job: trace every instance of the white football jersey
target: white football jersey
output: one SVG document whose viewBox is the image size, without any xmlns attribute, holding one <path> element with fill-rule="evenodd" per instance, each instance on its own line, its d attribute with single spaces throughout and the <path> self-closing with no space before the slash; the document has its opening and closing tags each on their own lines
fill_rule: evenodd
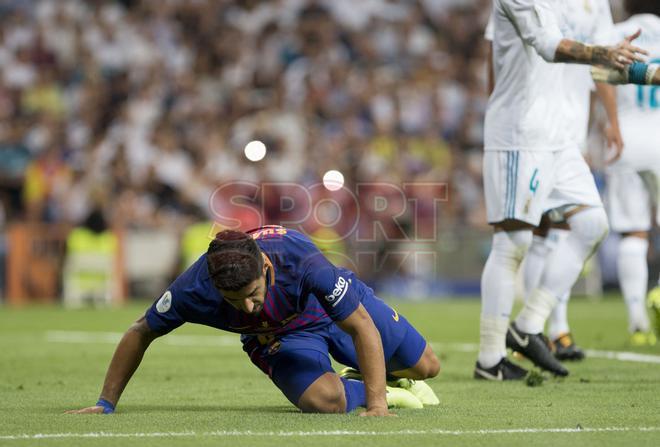
<svg viewBox="0 0 660 447">
<path fill-rule="evenodd" d="M 562 33 L 566 38 L 589 44 L 604 45 L 612 44 L 613 32 L 613 20 L 608 0 L 562 0 L 563 6 L 559 11 L 559 23 Z M 587 136 L 590 106 L 590 93 L 594 86 L 588 65 L 574 64 L 566 64 L 564 71 L 565 81 L 565 96 L 566 130 L 581 150 L 585 150 Z"/>
<path fill-rule="evenodd" d="M 495 86 L 488 103 L 485 120 L 485 150 L 556 151 L 574 146 L 564 127 L 564 64 L 555 64 L 548 62 L 553 60 L 557 46 L 563 38 L 555 11 L 560 0 L 494 0 L 492 16 L 493 63 Z"/>
<path fill-rule="evenodd" d="M 640 170 L 660 167 L 660 86 L 650 86 L 624 85 L 617 87 L 617 97 L 620 126 L 624 143 L 624 149 L 620 162 Z M 634 15 L 624 22 L 616 24 L 614 30 L 614 38 L 620 40 L 641 28 L 643 34 L 632 43 L 649 51 L 649 61 L 660 64 L 660 17 L 650 14 Z"/>
</svg>

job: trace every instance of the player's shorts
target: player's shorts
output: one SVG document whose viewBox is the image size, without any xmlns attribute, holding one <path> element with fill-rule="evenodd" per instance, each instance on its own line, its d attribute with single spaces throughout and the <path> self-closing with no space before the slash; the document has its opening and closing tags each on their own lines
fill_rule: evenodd
<svg viewBox="0 0 660 447">
<path fill-rule="evenodd" d="M 309 331 L 304 330 L 294 331 L 271 341 L 265 345 L 255 348 L 256 339 L 253 338 L 244 345 L 244 350 L 249 353 L 252 362 L 265 372 L 289 400 L 296 405 L 304 392 L 310 385 L 325 373 L 334 371 L 331 364 L 330 356 L 339 363 L 358 369 L 357 356 L 352 338 L 335 324 L 331 324 L 324 327 Z M 403 316 L 374 296 L 363 298 L 363 303 L 381 335 L 387 373 L 413 367 L 420 359 L 426 346 L 426 341 L 421 335 Z"/>
<path fill-rule="evenodd" d="M 658 215 L 658 185 L 659 172 L 651 171 L 638 171 L 632 167 L 619 166 L 606 170 L 606 176 L 607 186 L 606 201 L 610 223 L 612 230 L 621 233 L 640 231 L 650 231 L 652 224 L 653 214 L 653 208 L 656 208 L 656 222 L 660 223 L 660 215 Z"/>
<path fill-rule="evenodd" d="M 578 148 L 558 151 L 486 151 L 484 155 L 483 167 L 484 187 L 488 222 L 492 224 L 509 219 L 513 219 L 526 222 L 535 226 L 539 225 L 542 214 L 552 209 L 569 205 L 603 206 L 593 176 Z"/>
</svg>

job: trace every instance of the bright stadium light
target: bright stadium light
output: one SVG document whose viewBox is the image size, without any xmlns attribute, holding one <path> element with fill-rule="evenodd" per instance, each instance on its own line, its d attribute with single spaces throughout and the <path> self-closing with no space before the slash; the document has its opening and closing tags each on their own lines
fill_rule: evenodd
<svg viewBox="0 0 660 447">
<path fill-rule="evenodd" d="M 247 143 L 244 149 L 244 153 L 247 159 L 253 162 L 256 162 L 261 160 L 265 157 L 266 153 L 266 147 L 264 143 L 258 140 L 254 140 Z"/>
<path fill-rule="evenodd" d="M 344 184 L 344 177 L 342 173 L 336 170 L 329 170 L 324 174 L 323 179 L 323 184 L 325 188 L 331 191 L 336 191 L 342 188 Z"/>
</svg>

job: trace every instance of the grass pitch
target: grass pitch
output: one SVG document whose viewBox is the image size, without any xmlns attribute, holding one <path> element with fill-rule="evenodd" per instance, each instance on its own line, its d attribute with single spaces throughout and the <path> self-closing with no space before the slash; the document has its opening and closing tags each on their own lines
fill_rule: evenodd
<svg viewBox="0 0 660 447">
<path fill-rule="evenodd" d="M 489 383 L 472 380 L 478 338 L 479 300 L 460 300 L 412 303 L 392 302 L 432 343 L 444 366 L 440 376 L 429 382 L 441 399 L 441 405 L 420 410 L 397 411 L 398 418 L 361 418 L 356 415 L 305 415 L 298 412 L 245 356 L 235 335 L 189 324 L 154 342 L 123 395 L 115 415 L 63 415 L 63 411 L 95 404 L 117 337 L 148 307 L 146 302 L 119 309 L 66 311 L 58 307 L 14 309 L 0 308 L 0 446 L 161 446 L 166 445 L 189 446 L 226 445 L 237 446 L 308 445 L 321 446 L 482 445 L 487 446 L 540 445 L 660 445 L 660 347 L 631 349 L 627 344 L 625 307 L 618 296 L 596 303 L 577 299 L 570 304 L 571 326 L 582 346 L 593 351 L 587 361 L 568 365 L 572 375 L 563 380 L 551 379 L 534 388 L 521 383 Z M 637 353 L 631 361 L 607 359 L 622 351 Z"/>
</svg>

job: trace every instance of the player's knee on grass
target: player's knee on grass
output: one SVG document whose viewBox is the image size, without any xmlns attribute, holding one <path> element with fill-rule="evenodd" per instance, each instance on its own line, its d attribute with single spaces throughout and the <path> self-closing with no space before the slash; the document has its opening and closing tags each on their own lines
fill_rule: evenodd
<svg viewBox="0 0 660 447">
<path fill-rule="evenodd" d="M 344 387 L 338 375 L 334 373 L 325 373 L 309 386 L 302 395 L 297 403 L 297 407 L 302 411 L 306 413 L 345 413 L 346 409 L 346 400 L 344 391 Z"/>
</svg>

